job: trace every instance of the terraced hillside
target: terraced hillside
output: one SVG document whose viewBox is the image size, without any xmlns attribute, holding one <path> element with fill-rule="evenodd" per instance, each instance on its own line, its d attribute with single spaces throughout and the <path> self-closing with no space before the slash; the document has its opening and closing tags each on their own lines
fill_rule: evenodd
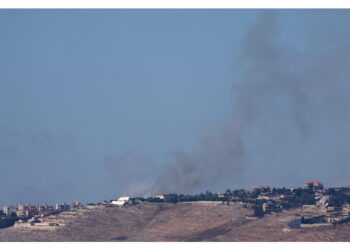
<svg viewBox="0 0 350 250">
<path fill-rule="evenodd" d="M 295 209 L 276 214 L 268 215 L 261 219 L 253 219 L 249 217 L 253 212 L 239 204 L 233 204 L 227 205 L 219 203 L 181 203 L 177 204 L 163 203 L 150 203 L 146 202 L 135 206 L 123 207 L 103 207 L 85 210 L 73 216 L 69 214 L 62 214 L 55 218 L 50 218 L 49 220 L 62 222 L 62 225 L 53 230 L 42 227 L 13 227 L 0 230 L 0 241 L 350 241 L 350 225 L 333 226 L 312 228 L 292 229 L 288 228 L 287 224 L 291 219 L 299 217 L 304 213 L 303 209 Z"/>
</svg>

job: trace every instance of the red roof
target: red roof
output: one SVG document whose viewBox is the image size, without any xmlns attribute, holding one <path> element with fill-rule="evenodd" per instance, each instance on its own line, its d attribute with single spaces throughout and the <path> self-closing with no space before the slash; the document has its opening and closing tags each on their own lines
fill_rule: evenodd
<svg viewBox="0 0 350 250">
<path fill-rule="evenodd" d="M 47 215 L 51 213 L 52 212 L 46 211 L 39 211 L 39 214 L 47 214 Z"/>
<path fill-rule="evenodd" d="M 310 181 L 307 183 L 311 184 L 316 185 L 320 185 L 322 184 L 318 181 Z"/>
<path fill-rule="evenodd" d="M 27 209 L 19 209 L 16 211 L 37 211 L 37 209 L 35 208 L 31 208 Z"/>
</svg>

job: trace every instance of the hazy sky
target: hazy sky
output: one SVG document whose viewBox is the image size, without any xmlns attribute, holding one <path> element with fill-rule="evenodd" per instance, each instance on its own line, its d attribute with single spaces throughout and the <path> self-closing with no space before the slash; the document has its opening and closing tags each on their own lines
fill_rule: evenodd
<svg viewBox="0 0 350 250">
<path fill-rule="evenodd" d="M 259 21 L 265 11 L 259 10 L 0 10 L 0 177 L 0 205 L 28 202 L 89 201 L 96 202 L 134 192 L 154 183 L 156 179 L 170 175 L 167 164 L 178 150 L 189 152 L 196 151 L 198 138 L 234 118 L 243 103 L 237 102 L 241 94 L 236 86 L 247 87 L 255 76 L 261 80 L 261 87 L 268 81 L 280 81 L 273 75 L 292 76 L 281 89 L 288 89 L 285 95 L 274 87 L 265 92 L 257 105 L 266 104 L 266 110 L 272 110 L 271 114 L 262 112 L 246 120 L 255 124 L 247 136 L 243 138 L 245 151 L 254 155 L 243 165 L 250 165 L 238 177 L 227 175 L 221 183 L 212 183 L 207 179 L 219 177 L 204 171 L 205 179 L 198 188 L 219 191 L 227 188 L 250 187 L 263 184 L 278 185 L 300 185 L 306 180 L 316 178 L 328 185 L 347 184 L 348 144 L 349 106 L 348 65 L 350 33 L 347 26 L 350 20 L 350 11 L 288 10 L 275 10 L 272 14 L 276 20 Z M 289 126 L 291 121 L 299 121 L 299 111 L 280 108 L 289 101 L 288 91 L 300 91 L 302 99 L 292 99 L 296 106 L 311 102 L 310 109 L 302 109 L 301 116 L 305 126 L 314 131 L 307 143 L 288 132 L 298 130 Z M 286 148 L 276 159 L 269 158 L 281 142 L 261 136 L 274 132 L 283 134 Z M 270 50 L 270 43 L 276 45 L 283 58 L 261 64 L 245 60 L 258 54 L 265 58 L 273 58 L 275 49 Z M 289 127 L 286 131 L 267 126 L 265 130 L 266 121 L 273 121 L 274 125 Z M 329 145 L 333 151 L 326 157 L 319 157 L 330 149 L 319 145 Z M 301 144 L 306 145 L 303 154 L 294 152 Z M 197 188 L 180 186 L 182 192 L 191 192 Z M 288 88 L 293 79 L 302 87 Z M 276 72 L 259 74 L 255 67 L 264 72 L 277 68 Z M 194 163 L 196 171 L 201 172 L 201 163 Z M 291 163 L 301 166 L 296 174 Z M 287 111 L 296 113 L 298 118 L 292 118 Z M 271 163 L 271 173 L 264 170 Z M 258 24 L 266 21 L 267 28 Z M 321 139 L 318 135 L 331 134 Z M 263 157 L 261 151 L 270 151 Z M 316 83 L 303 85 L 306 81 Z M 283 113 L 289 118 L 280 118 Z M 311 134 L 306 131 L 301 137 Z M 267 146 L 261 149 L 261 142 Z M 250 69 L 244 70 L 246 63 Z M 241 135 L 241 130 L 234 130 Z"/>
</svg>

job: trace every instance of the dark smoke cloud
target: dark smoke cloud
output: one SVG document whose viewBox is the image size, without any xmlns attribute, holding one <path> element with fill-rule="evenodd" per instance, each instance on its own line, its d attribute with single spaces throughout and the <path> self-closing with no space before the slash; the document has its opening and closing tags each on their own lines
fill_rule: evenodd
<svg viewBox="0 0 350 250">
<path fill-rule="evenodd" d="M 180 151 L 173 153 L 171 161 L 165 165 L 166 175 L 158 180 L 153 192 L 195 192 L 208 190 L 221 190 L 232 187 L 250 187 L 262 184 L 266 184 L 285 186 L 298 185 L 309 179 L 321 179 L 331 184 L 343 184 L 342 174 L 348 175 L 347 164 L 350 159 L 348 142 L 350 121 L 348 117 L 350 106 L 348 76 L 350 48 L 337 48 L 330 54 L 314 56 L 294 50 L 286 45 L 277 43 L 279 34 L 278 17 L 275 13 L 265 12 L 243 40 L 242 53 L 237 65 L 241 75 L 240 81 L 234 84 L 234 107 L 231 116 L 221 126 L 200 136 L 196 148 L 191 152 Z"/>
<path fill-rule="evenodd" d="M 244 42 L 243 54 L 242 59 L 249 65 L 245 65 L 245 73 L 248 77 L 245 83 L 236 87 L 236 91 L 240 93 L 236 97 L 237 101 L 234 116 L 224 123 L 220 128 L 202 135 L 199 138 L 198 146 L 192 153 L 180 152 L 174 153 L 172 162 L 166 166 L 169 172 L 167 176 L 159 182 L 159 190 L 183 192 L 196 191 L 211 188 L 218 186 L 218 184 L 236 180 L 242 173 L 246 167 L 247 150 L 245 146 L 244 137 L 245 130 L 257 119 L 260 98 L 269 87 L 262 85 L 260 81 L 256 83 L 256 79 L 260 79 L 268 77 L 266 69 L 270 70 L 267 65 L 276 63 L 278 59 L 279 55 L 274 46 L 271 34 L 275 32 L 276 17 L 272 14 L 265 14 L 258 23 L 247 36 Z"/>
<path fill-rule="evenodd" d="M 350 139 L 350 115 L 350 88 L 349 84 L 350 50 L 342 33 L 340 41 L 333 32 L 334 37 L 325 39 L 323 45 L 322 34 L 328 34 L 321 28 L 311 31 L 310 41 L 314 41 L 316 36 L 319 40 L 317 46 L 312 45 L 307 51 L 297 50 L 283 42 L 280 38 L 280 26 L 279 17 L 275 12 L 266 11 L 247 34 L 242 44 L 241 55 L 236 62 L 235 72 L 238 80 L 233 85 L 233 104 L 232 113 L 218 126 L 199 135 L 197 144 L 191 152 L 179 150 L 171 153 L 169 163 L 162 165 L 162 173 L 158 179 L 155 175 L 147 175 L 146 182 L 139 186 L 138 193 L 144 194 L 176 192 L 181 193 L 191 193 L 209 190 L 214 191 L 221 191 L 227 188 L 249 188 L 264 184 L 279 186 L 291 186 L 300 185 L 311 179 L 318 179 L 329 185 L 341 185 L 348 184 L 350 155 L 349 143 Z M 145 177 L 142 166 L 150 166 L 154 163 L 140 161 L 136 155 L 123 155 L 119 160 L 111 158 L 105 160 L 117 173 L 126 173 L 125 167 L 134 172 L 141 171 Z M 337 18 L 337 12 L 332 15 L 333 24 L 337 26 L 341 23 Z M 145 169 L 155 169 L 154 165 Z M 133 183 L 141 182 L 140 178 Z M 332 41 L 332 47 L 327 45 Z"/>
</svg>

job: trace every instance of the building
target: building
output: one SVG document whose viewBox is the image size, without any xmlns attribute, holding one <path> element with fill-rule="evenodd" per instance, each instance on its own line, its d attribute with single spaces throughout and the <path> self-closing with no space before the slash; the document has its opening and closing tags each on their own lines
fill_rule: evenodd
<svg viewBox="0 0 350 250">
<path fill-rule="evenodd" d="M 232 201 L 238 201 L 241 199 L 237 196 L 231 196 L 227 198 L 229 199 L 227 200 Z"/>
<path fill-rule="evenodd" d="M 46 204 L 41 204 L 43 205 L 38 205 L 36 206 L 39 212 L 40 211 L 45 211 L 49 210 L 49 206 Z"/>
<path fill-rule="evenodd" d="M 222 199 L 226 197 L 225 194 L 221 193 L 217 193 L 217 197 L 220 199 Z"/>
<path fill-rule="evenodd" d="M 18 206 L 18 210 L 29 209 L 37 209 L 37 205 L 27 204 L 21 204 L 19 205 Z"/>
<path fill-rule="evenodd" d="M 18 206 L 18 210 L 22 210 L 30 208 L 28 207 L 30 206 L 23 204 L 19 204 Z"/>
<path fill-rule="evenodd" d="M 9 215 L 16 214 L 16 212 L 17 210 L 15 206 L 4 206 L 2 210 L 5 215 Z"/>
<path fill-rule="evenodd" d="M 306 204 L 302 205 L 303 210 L 305 211 L 309 211 L 309 212 L 318 210 L 318 207 L 315 205 L 309 205 Z"/>
<path fill-rule="evenodd" d="M 33 208 L 29 208 L 25 209 L 18 209 L 16 212 L 17 217 L 32 217 L 38 213 L 37 209 Z"/>
<path fill-rule="evenodd" d="M 259 195 L 257 198 L 257 200 L 270 200 L 270 197 L 262 195 Z"/>
<path fill-rule="evenodd" d="M 315 197 L 317 199 L 316 204 L 316 206 L 320 209 L 326 209 L 328 207 L 329 203 L 329 196 L 325 195 L 319 195 Z"/>
<path fill-rule="evenodd" d="M 165 196 L 163 195 L 156 195 L 152 197 L 162 200 L 166 199 L 165 198 Z"/>
<path fill-rule="evenodd" d="M 72 203 L 70 207 L 72 209 L 78 209 L 82 207 L 82 206 L 81 202 L 77 201 L 76 201 Z"/>
<path fill-rule="evenodd" d="M 111 202 L 112 205 L 116 205 L 121 206 L 128 204 L 132 203 L 131 202 L 130 197 L 120 197 L 118 200 L 114 201 Z"/>
<path fill-rule="evenodd" d="M 255 189 L 261 190 L 259 191 L 262 193 L 267 193 L 271 191 L 270 186 L 264 185 L 266 186 L 261 186 Z"/>
<path fill-rule="evenodd" d="M 347 205 L 343 205 L 342 207 L 342 211 L 345 212 L 349 213 L 350 215 L 350 206 L 348 203 Z"/>
<path fill-rule="evenodd" d="M 269 213 L 275 210 L 276 208 L 276 204 L 274 202 L 270 201 L 266 202 L 262 204 L 262 209 L 264 213 Z"/>
<path fill-rule="evenodd" d="M 298 191 L 302 189 L 301 187 L 293 187 L 289 189 L 291 190 L 290 191 L 293 193 Z"/>
<path fill-rule="evenodd" d="M 308 189 L 315 192 L 318 191 L 322 190 L 324 189 L 323 184 L 318 181 L 310 181 L 305 184 L 304 185 L 304 189 Z"/>
<path fill-rule="evenodd" d="M 51 205 L 48 205 L 47 210 L 51 211 L 49 210 L 55 210 L 55 207 Z"/>
<path fill-rule="evenodd" d="M 50 210 L 46 211 L 39 211 L 37 214 L 42 217 L 44 217 L 50 215 L 54 213 L 54 211 L 48 211 Z"/>
<path fill-rule="evenodd" d="M 336 207 L 332 206 L 328 206 L 326 209 L 326 212 L 335 212 L 336 211 Z"/>
<path fill-rule="evenodd" d="M 61 211 L 66 211 L 70 210 L 70 206 L 67 204 L 63 202 L 61 203 L 59 203 L 55 205 L 55 209 Z"/>
</svg>

